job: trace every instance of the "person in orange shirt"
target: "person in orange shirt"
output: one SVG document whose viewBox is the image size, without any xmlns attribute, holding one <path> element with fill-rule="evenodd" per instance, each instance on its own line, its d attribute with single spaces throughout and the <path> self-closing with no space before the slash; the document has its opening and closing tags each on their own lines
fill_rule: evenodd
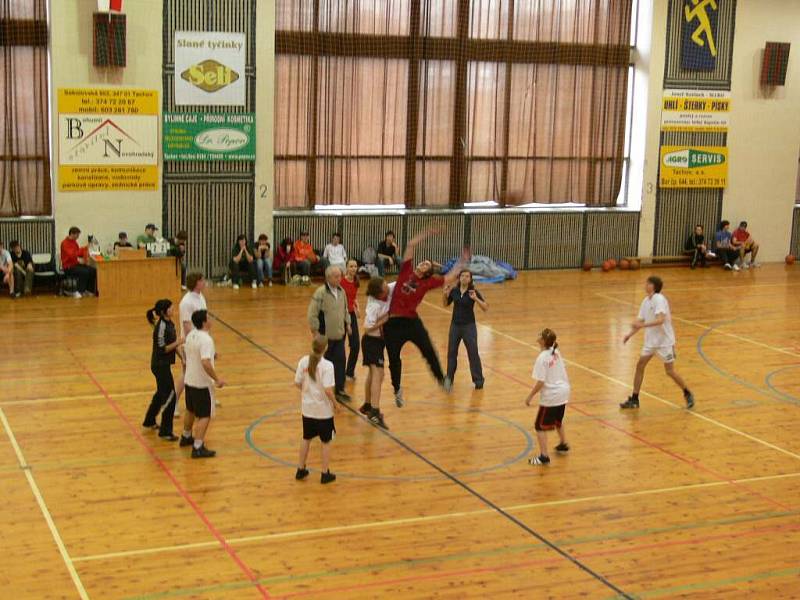
<svg viewBox="0 0 800 600">
<path fill-rule="evenodd" d="M 310 280 L 311 267 L 319 262 L 319 258 L 309 240 L 309 232 L 302 232 L 299 239 L 294 243 L 292 261 L 295 265 L 296 271 L 302 278 L 303 283 L 308 283 Z"/>
<path fill-rule="evenodd" d="M 96 269 L 88 264 L 89 253 L 88 246 L 80 247 L 77 241 L 82 230 L 74 226 L 69 229 L 68 235 L 62 242 L 60 246 L 60 257 L 64 275 L 77 279 L 77 290 L 72 294 L 76 298 L 91 295 L 96 288 Z"/>
</svg>

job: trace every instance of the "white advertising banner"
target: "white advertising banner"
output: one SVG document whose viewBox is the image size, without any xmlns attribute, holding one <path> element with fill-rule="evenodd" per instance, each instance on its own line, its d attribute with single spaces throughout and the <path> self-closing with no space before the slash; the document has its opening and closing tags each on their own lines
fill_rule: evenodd
<svg viewBox="0 0 800 600">
<path fill-rule="evenodd" d="M 198 32 L 176 31 L 174 39 L 175 85 L 175 105 L 180 106 L 245 106 L 245 88 L 246 38 L 244 33 L 214 32 Z"/>
</svg>

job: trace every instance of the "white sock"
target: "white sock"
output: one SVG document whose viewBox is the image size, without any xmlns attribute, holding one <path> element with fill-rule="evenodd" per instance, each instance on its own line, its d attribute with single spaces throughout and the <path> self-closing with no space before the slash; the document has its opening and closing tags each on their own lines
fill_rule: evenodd
<svg viewBox="0 0 800 600">
<path fill-rule="evenodd" d="M 193 445 L 194 448 L 196 449 L 200 449 L 203 445 L 203 440 L 201 440 L 195 439 Z"/>
</svg>

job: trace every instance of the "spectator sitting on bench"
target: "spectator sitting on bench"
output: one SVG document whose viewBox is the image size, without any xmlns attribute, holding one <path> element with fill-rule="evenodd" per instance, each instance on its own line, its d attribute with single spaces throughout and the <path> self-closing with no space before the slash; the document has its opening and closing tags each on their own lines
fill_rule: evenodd
<svg viewBox="0 0 800 600">
<path fill-rule="evenodd" d="M 272 286 L 273 270 L 273 252 L 267 235 L 263 233 L 258 236 L 257 244 L 254 249 L 256 264 L 258 287 L 263 287 L 266 278 L 269 286 Z"/>
<path fill-rule="evenodd" d="M 748 225 L 747 221 L 742 221 L 737 229 L 733 233 L 731 242 L 734 249 L 738 251 L 740 260 L 743 268 L 747 269 L 751 267 L 756 268 L 761 265 L 755 261 L 759 250 L 759 244 L 753 238 L 747 229 Z M 747 254 L 751 255 L 749 265 L 745 260 Z"/>
<path fill-rule="evenodd" d="M 242 282 L 242 274 L 245 273 L 249 276 L 253 288 L 257 288 L 254 253 L 247 247 L 247 239 L 244 234 L 240 234 L 231 252 L 231 260 L 229 264 L 230 273 L 233 284 L 233 289 L 238 290 Z"/>
<path fill-rule="evenodd" d="M 273 272 L 278 273 L 285 283 L 291 275 L 291 268 L 293 257 L 293 239 L 287 236 L 277 247 L 274 253 L 273 268 Z"/>
<path fill-rule="evenodd" d="M 72 295 L 76 298 L 93 295 L 92 290 L 96 290 L 96 269 L 88 264 L 89 258 L 89 246 L 80 247 L 77 241 L 82 230 L 74 226 L 69 229 L 68 235 L 62 242 L 60 246 L 60 256 L 63 270 L 65 275 L 77 281 L 77 289 Z"/>
<path fill-rule="evenodd" d="M 8 285 L 10 291 L 10 295 L 14 298 L 14 280 L 13 265 L 10 253 L 8 251 L 4 246 L 4 242 L 0 241 L 0 272 L 2 272 L 2 282 Z"/>
<path fill-rule="evenodd" d="M 728 270 L 740 271 L 739 267 L 736 263 L 739 256 L 738 252 L 733 246 L 732 241 L 732 235 L 729 230 L 730 222 L 724 219 L 720 224 L 719 228 L 715 235 L 715 248 L 717 253 L 724 263 L 724 268 Z"/>
<path fill-rule="evenodd" d="M 309 232 L 302 232 L 299 239 L 294 244 L 292 261 L 295 265 L 297 272 L 302 278 L 302 283 L 309 284 L 312 266 L 320 262 L 320 260 L 309 240 Z"/>
<path fill-rule="evenodd" d="M 19 241 L 10 241 L 11 259 L 14 269 L 14 283 L 15 297 L 19 298 L 22 294 L 31 295 L 34 279 L 34 266 L 32 256 L 27 250 L 23 249 Z"/>
<path fill-rule="evenodd" d="M 705 268 L 707 259 L 713 259 L 717 256 L 712 252 L 709 249 L 704 236 L 703 226 L 699 224 L 695 226 L 693 233 L 690 234 L 685 244 L 685 253 L 691 255 L 691 268 L 695 269 L 698 263 Z"/>
<path fill-rule="evenodd" d="M 333 233 L 330 243 L 326 245 L 323 254 L 323 265 L 326 269 L 329 266 L 337 266 L 343 273 L 346 271 L 347 255 L 345 248 L 341 243 L 341 234 L 337 233 Z"/>
<path fill-rule="evenodd" d="M 402 265 L 402 255 L 395 239 L 394 231 L 388 230 L 385 235 L 385 239 L 378 245 L 376 266 L 380 275 L 383 276 L 387 267 L 396 266 L 399 272 Z"/>
</svg>

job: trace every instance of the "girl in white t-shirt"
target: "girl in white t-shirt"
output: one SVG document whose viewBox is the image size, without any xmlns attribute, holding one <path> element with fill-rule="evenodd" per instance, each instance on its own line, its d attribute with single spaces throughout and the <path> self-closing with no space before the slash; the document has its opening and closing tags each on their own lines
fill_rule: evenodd
<svg viewBox="0 0 800 600">
<path fill-rule="evenodd" d="M 389 310 L 394 283 L 388 285 L 382 277 L 373 277 L 367 285 L 367 294 L 368 298 L 365 312 L 364 333 L 361 344 L 363 353 L 363 365 L 368 368 L 368 373 L 365 383 L 365 402 L 359 409 L 372 423 L 384 429 L 389 429 L 385 423 L 383 414 L 380 410 L 380 401 L 381 389 L 384 377 L 384 354 L 385 344 L 383 334 L 383 326 L 388 320 Z"/>
<path fill-rule="evenodd" d="M 334 393 L 335 380 L 333 363 L 323 357 L 328 344 L 327 338 L 323 336 L 316 336 L 313 341 L 311 354 L 300 358 L 293 383 L 301 390 L 301 406 L 303 426 L 303 438 L 300 448 L 296 480 L 306 479 L 309 473 L 306 465 L 311 441 L 318 436 L 322 443 L 322 466 L 321 483 L 326 484 L 334 481 L 337 477 L 329 471 L 330 451 L 330 444 L 335 434 L 334 413 L 338 411 Z"/>
<path fill-rule="evenodd" d="M 547 445 L 547 431 L 555 428 L 561 441 L 554 449 L 560 453 L 567 453 L 570 448 L 566 441 L 562 421 L 571 390 L 563 359 L 556 343 L 556 333 L 546 328 L 541 333 L 538 341 L 541 351 L 536 360 L 533 371 L 533 378 L 536 382 L 525 402 L 529 407 L 535 395 L 540 392 L 539 407 L 535 423 L 535 429 L 541 453 L 528 459 L 530 465 L 546 465 L 550 463 Z"/>
</svg>

